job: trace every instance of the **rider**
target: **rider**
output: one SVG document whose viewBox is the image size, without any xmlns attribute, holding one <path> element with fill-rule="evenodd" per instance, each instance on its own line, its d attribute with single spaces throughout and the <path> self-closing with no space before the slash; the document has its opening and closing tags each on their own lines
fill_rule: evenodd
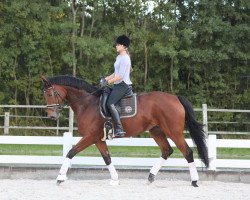
<svg viewBox="0 0 250 200">
<path fill-rule="evenodd" d="M 114 123 L 115 127 L 114 135 L 117 137 L 121 137 L 125 135 L 122 124 L 120 118 L 119 113 L 116 108 L 115 105 L 126 93 L 128 91 L 129 87 L 132 83 L 130 79 L 131 65 L 131 60 L 128 52 L 128 48 L 130 44 L 130 40 L 127 36 L 123 35 L 120 35 L 116 40 L 116 50 L 119 55 L 116 58 L 116 60 L 114 64 L 114 73 L 110 75 L 105 78 L 101 79 L 100 83 L 101 87 L 105 87 L 109 84 L 114 84 L 114 85 L 111 92 L 107 102 L 107 106 L 111 115 L 112 119 Z"/>
</svg>

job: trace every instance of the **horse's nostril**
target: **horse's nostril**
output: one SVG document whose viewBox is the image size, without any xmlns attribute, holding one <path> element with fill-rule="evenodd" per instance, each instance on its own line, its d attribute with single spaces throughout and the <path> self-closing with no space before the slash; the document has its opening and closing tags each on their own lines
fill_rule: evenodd
<svg viewBox="0 0 250 200">
<path fill-rule="evenodd" d="M 54 116 L 50 116 L 50 120 L 51 119 L 56 121 L 58 119 Z"/>
</svg>

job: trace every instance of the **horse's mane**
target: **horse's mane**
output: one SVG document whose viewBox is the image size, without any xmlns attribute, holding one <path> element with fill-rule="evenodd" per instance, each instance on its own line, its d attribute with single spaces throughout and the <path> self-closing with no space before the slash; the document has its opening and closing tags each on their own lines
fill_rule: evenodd
<svg viewBox="0 0 250 200">
<path fill-rule="evenodd" d="M 48 81 L 52 84 L 62 85 L 66 86 L 73 87 L 80 90 L 84 90 L 89 93 L 96 92 L 98 89 L 99 88 L 90 84 L 84 80 L 67 75 L 58 75 L 60 76 L 50 77 L 49 76 Z M 101 93 L 97 92 L 96 95 L 98 95 Z"/>
</svg>

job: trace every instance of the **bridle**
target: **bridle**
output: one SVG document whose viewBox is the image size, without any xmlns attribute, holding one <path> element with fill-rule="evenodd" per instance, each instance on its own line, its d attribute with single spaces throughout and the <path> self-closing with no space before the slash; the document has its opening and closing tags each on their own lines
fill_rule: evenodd
<svg viewBox="0 0 250 200">
<path fill-rule="evenodd" d="M 62 97 L 60 94 L 50 82 L 47 82 L 45 88 L 44 86 L 43 92 L 46 93 L 50 90 L 53 90 L 52 94 L 48 95 L 50 97 L 54 97 L 55 102 L 54 104 L 50 104 L 48 105 L 47 103 L 46 107 L 49 109 L 53 109 L 57 111 L 56 112 L 60 111 L 61 110 L 66 106 L 68 105 L 65 105 Z M 104 88 L 99 88 L 97 89 L 91 93 L 86 96 L 89 96 L 95 94 L 97 92 L 98 92 Z"/>
<path fill-rule="evenodd" d="M 57 91 L 53 85 L 51 85 L 51 86 L 43 90 L 45 94 L 46 93 L 50 90 L 53 90 L 52 94 L 48 96 L 50 97 L 54 97 L 55 101 L 55 103 L 53 104 L 46 105 L 47 108 L 54 109 L 54 110 L 59 111 L 65 107 L 63 99 L 59 92 Z"/>
</svg>

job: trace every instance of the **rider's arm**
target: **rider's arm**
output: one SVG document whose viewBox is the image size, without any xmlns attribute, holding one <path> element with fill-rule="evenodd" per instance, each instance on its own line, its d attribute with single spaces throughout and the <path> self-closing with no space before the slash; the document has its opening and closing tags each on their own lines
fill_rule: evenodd
<svg viewBox="0 0 250 200">
<path fill-rule="evenodd" d="M 108 81 L 113 78 L 114 78 L 115 74 L 114 73 L 104 78 L 107 80 Z"/>
<path fill-rule="evenodd" d="M 108 84 L 111 84 L 117 81 L 119 81 L 123 78 L 121 76 L 117 75 L 115 76 L 114 74 L 113 78 L 112 78 L 108 80 L 106 79 L 108 82 Z"/>
</svg>

